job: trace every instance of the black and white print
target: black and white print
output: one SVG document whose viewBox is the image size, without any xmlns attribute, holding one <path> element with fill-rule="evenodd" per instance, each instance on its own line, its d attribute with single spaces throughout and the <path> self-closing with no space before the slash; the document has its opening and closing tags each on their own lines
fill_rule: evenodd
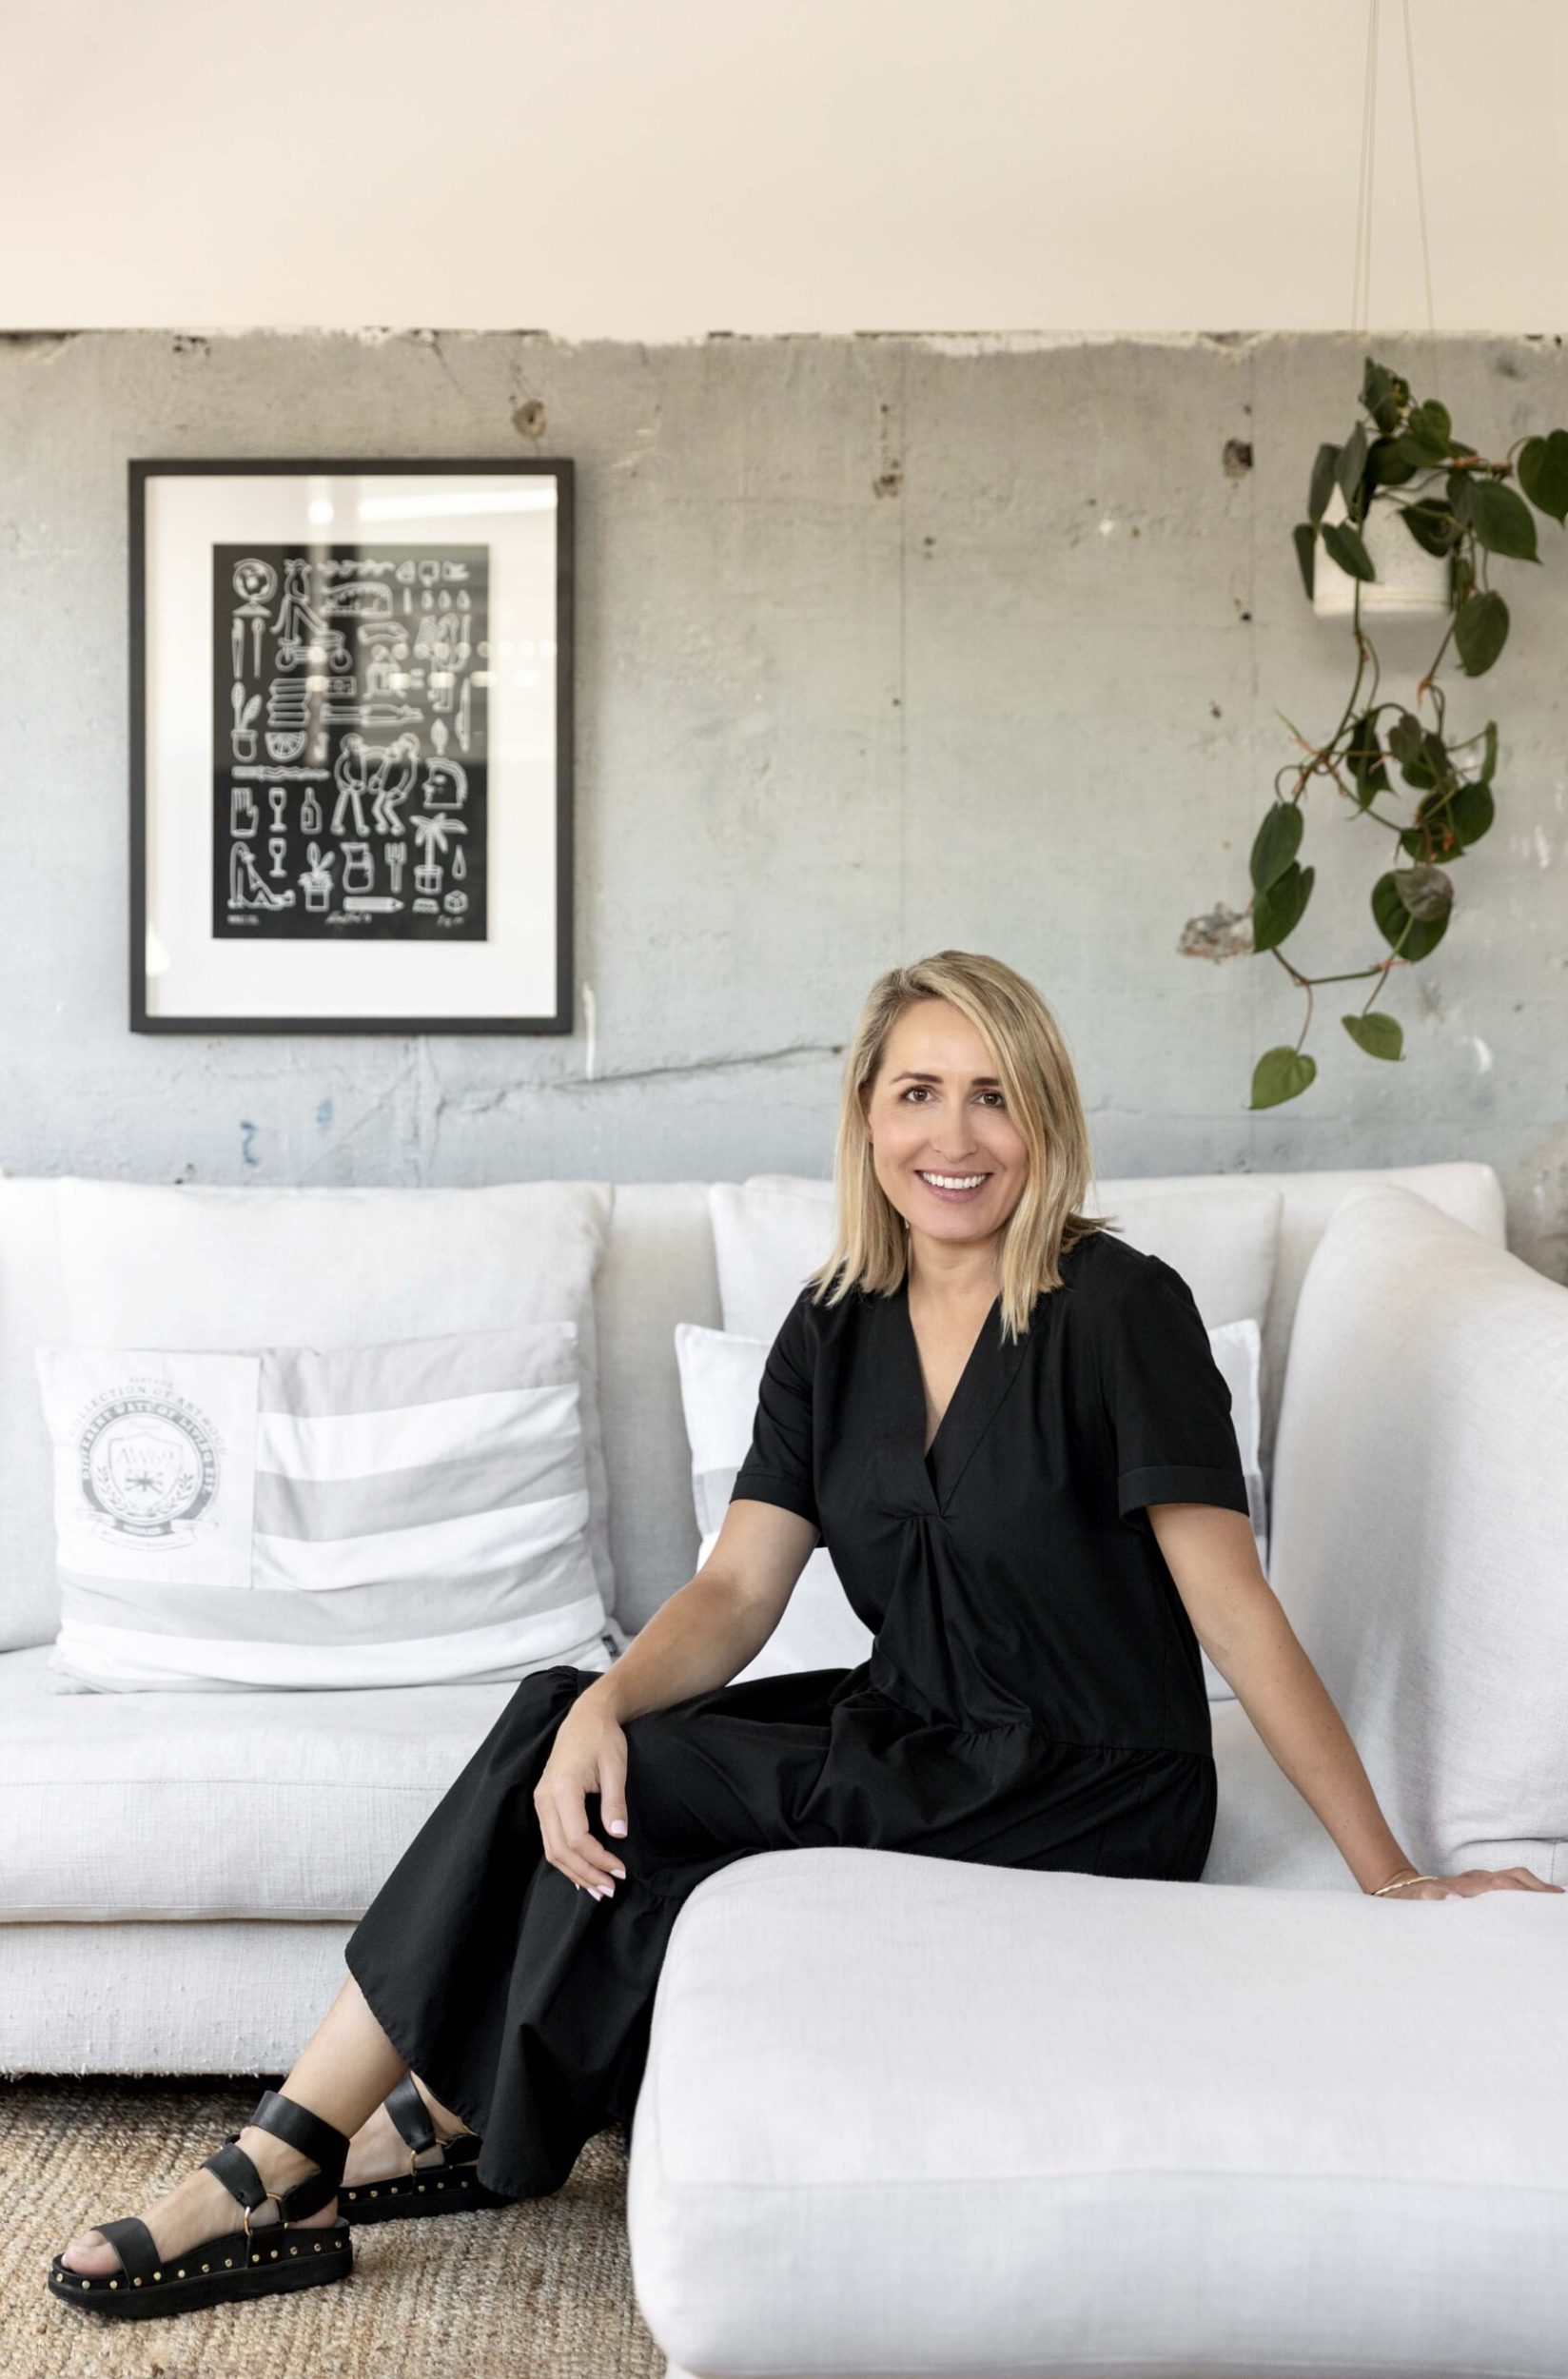
<svg viewBox="0 0 1568 2379">
<path fill-rule="evenodd" d="M 490 548 L 482 544 L 331 544 L 304 540 L 288 544 L 213 544 L 213 934 L 216 939 L 485 940 L 487 936 L 487 727 Z"/>
</svg>

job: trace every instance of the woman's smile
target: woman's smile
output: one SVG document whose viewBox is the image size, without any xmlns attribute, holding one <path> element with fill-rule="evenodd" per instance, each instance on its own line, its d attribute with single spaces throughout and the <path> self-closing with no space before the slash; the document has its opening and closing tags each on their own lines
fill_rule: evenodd
<svg viewBox="0 0 1568 2379">
<path fill-rule="evenodd" d="M 916 1177 L 933 1196 L 946 1203 L 961 1205 L 977 1201 L 984 1193 L 990 1174 L 986 1172 L 951 1173 L 931 1171 L 916 1169 Z"/>
</svg>

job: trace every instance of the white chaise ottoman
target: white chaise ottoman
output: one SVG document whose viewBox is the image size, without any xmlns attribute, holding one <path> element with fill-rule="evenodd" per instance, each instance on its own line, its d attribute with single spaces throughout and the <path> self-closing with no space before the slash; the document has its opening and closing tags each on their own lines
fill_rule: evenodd
<svg viewBox="0 0 1568 2379">
<path fill-rule="evenodd" d="M 1514 1892 L 1401 1905 L 1346 1891 L 1152 1882 L 1030 1873 L 863 1849 L 815 1848 L 752 1856 L 698 1887 L 675 1926 L 656 2002 L 648 2065 L 633 2130 L 627 2209 L 636 2294 L 676 2379 L 922 2373 L 925 2379 L 1304 2373 L 1562 2377 L 1568 2362 L 1568 1899 Z"/>
</svg>

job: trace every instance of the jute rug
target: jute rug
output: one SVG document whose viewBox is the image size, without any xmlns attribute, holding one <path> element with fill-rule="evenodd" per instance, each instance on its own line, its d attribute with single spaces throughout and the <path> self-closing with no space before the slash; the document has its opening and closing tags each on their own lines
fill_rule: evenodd
<svg viewBox="0 0 1568 2379">
<path fill-rule="evenodd" d="M 245 2119 L 259 2094 L 258 2080 L 66 2079 L 0 2083 L 0 2366 L 6 2379 L 422 2379 L 457 2371 L 477 2379 L 661 2379 L 665 2365 L 634 2303 L 624 2216 L 627 2161 L 617 2132 L 606 2131 L 586 2144 L 571 2180 L 555 2195 L 455 2216 L 375 2226 L 355 2232 L 355 2269 L 348 2280 L 298 2294 L 145 2323 L 115 2323 L 72 2312 L 47 2292 L 48 2262 L 72 2233 L 98 2218 L 131 2212 L 166 2190 Z"/>
</svg>

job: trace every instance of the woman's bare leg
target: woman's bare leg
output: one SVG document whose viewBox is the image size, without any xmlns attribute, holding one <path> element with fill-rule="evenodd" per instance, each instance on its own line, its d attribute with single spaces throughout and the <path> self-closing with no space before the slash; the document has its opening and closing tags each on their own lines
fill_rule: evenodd
<svg viewBox="0 0 1568 2379">
<path fill-rule="evenodd" d="M 283 2084 L 283 2092 L 346 2134 L 358 2133 L 406 2069 L 350 1976 Z M 206 2238 L 223 2234 L 236 2226 L 237 2212 L 233 2198 L 211 2173 L 199 2169 L 142 2214 L 163 2256 L 176 2256 Z M 288 2187 L 316 2170 L 312 2161 L 274 2135 L 247 2125 L 239 2133 L 239 2143 L 270 2186 Z M 69 2268 L 87 2274 L 108 2273 L 119 2269 L 119 2256 L 95 2229 L 73 2237 L 63 2256 Z M 336 2216 L 336 2200 L 306 2219 L 311 2225 L 330 2223 Z M 460 2119 L 452 2116 L 443 2128 L 461 2129 Z M 438 2123 L 446 2111 L 437 2109 Z"/>
</svg>

